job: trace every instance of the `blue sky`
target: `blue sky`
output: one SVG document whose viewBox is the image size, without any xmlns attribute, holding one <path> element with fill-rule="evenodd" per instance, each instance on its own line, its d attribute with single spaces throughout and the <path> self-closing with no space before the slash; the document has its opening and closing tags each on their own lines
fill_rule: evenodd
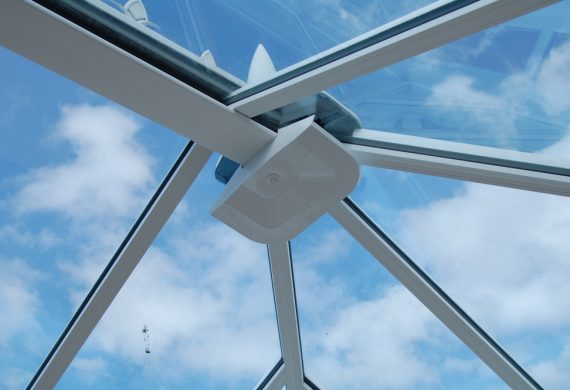
<svg viewBox="0 0 570 390">
<path fill-rule="evenodd" d="M 3 76 L 0 92 L 0 313 L 0 388 L 23 388 L 183 147 L 182 137 L 2 48 L 0 58 Z M 213 157 L 58 385 L 60 389 L 252 388 L 280 357 L 270 278 L 265 248 L 240 236 L 208 215 L 208 209 L 224 187 L 214 179 Z M 570 387 L 570 293 L 567 281 L 570 270 L 570 208 L 566 198 L 379 169 L 362 168 L 360 183 L 351 196 L 546 388 Z M 556 160 L 569 156 L 570 60 L 568 1 L 451 45 L 334 88 L 330 91 L 361 117 L 364 127 L 542 153 Z M 323 218 L 292 241 L 301 330 L 307 375 L 326 388 L 504 388 L 500 381 L 328 216 Z M 349 1 L 260 2 L 245 9 L 241 2 L 162 2 L 146 0 L 150 16 L 166 36 L 198 54 L 210 48 L 219 66 L 243 79 L 256 46 L 263 42 L 279 69 L 428 3 L 404 1 L 400 7 Z M 151 354 L 146 354 L 141 330 L 147 324 Z"/>
</svg>

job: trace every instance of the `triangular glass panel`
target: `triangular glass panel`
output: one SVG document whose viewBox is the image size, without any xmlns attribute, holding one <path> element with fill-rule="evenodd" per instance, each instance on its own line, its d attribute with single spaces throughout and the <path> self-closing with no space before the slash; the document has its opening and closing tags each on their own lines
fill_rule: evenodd
<svg viewBox="0 0 570 390">
<path fill-rule="evenodd" d="M 376 130 L 528 152 L 538 152 L 568 136 L 567 128 L 570 121 L 570 100 L 566 91 L 570 78 L 570 71 L 567 65 L 570 57 L 570 43 L 567 32 L 567 15 L 570 11 L 570 2 L 560 2 L 434 49 L 423 54 L 381 69 L 338 86 L 329 92 L 360 118 L 363 128 Z M 343 137 L 343 142 L 366 143 L 366 137 Z M 564 152 L 551 150 L 553 157 L 567 158 Z M 406 118 L 420 118 L 413 122 Z M 418 91 L 425 92 L 423 97 Z"/>
<path fill-rule="evenodd" d="M 0 315 L 2 319 L 0 349 L 0 388 L 23 388 L 28 383 L 62 332 L 75 310 L 122 240 L 157 186 L 160 176 L 164 175 L 185 143 L 182 138 L 53 73 L 6 50 L 0 49 L 0 63 L 4 75 L 0 92 L 0 192 Z"/>
<path fill-rule="evenodd" d="M 208 207 L 224 187 L 214 179 L 216 157 L 212 157 L 89 338 L 59 384 L 59 388 L 150 389 L 162 388 L 175 389 L 199 388 L 204 389 L 230 389 L 253 388 L 281 358 L 266 247 L 248 240 L 208 215 Z"/>
<path fill-rule="evenodd" d="M 505 388 L 504 384 L 432 314 L 343 229 L 327 216 L 297 237 L 292 244 L 305 373 L 312 381 L 328 389 L 365 388 L 376 389 Z"/>
<path fill-rule="evenodd" d="M 567 388 L 570 384 L 567 367 L 569 362 L 570 319 L 567 315 L 568 290 L 566 281 L 570 275 L 570 245 L 567 238 L 570 234 L 570 202 L 568 198 L 532 192 L 379 169 L 365 169 L 360 187 L 355 190 L 353 197 L 400 245 L 476 322 L 502 345 L 511 356 L 545 388 Z"/>
<path fill-rule="evenodd" d="M 158 0 L 144 0 L 144 5 L 148 19 L 158 27 L 150 26 L 149 36 L 160 34 L 166 38 L 198 54 L 210 49 L 214 56 L 218 66 L 245 80 L 251 56 L 260 42 L 266 45 L 270 52 L 278 53 L 276 65 L 283 68 L 317 53 L 398 18 L 429 4 L 434 0 L 416 0 L 397 4 L 386 0 L 361 9 L 362 5 L 343 2 L 325 3 L 313 0 L 304 2 L 285 1 L 280 3 L 272 2 L 253 3 L 236 0 L 226 1 L 213 0 L 165 2 Z M 136 19 L 131 16 L 126 6 L 134 1 L 116 0 L 103 0 L 101 8 L 112 14 L 124 14 L 126 18 Z"/>
</svg>

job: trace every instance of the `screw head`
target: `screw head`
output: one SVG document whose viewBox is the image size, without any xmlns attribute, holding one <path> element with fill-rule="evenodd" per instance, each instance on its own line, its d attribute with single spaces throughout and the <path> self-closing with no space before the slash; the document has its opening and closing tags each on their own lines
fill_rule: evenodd
<svg viewBox="0 0 570 390">
<path fill-rule="evenodd" d="M 280 175 L 276 173 L 271 173 L 266 176 L 266 182 L 269 184 L 274 185 L 280 182 Z"/>
</svg>

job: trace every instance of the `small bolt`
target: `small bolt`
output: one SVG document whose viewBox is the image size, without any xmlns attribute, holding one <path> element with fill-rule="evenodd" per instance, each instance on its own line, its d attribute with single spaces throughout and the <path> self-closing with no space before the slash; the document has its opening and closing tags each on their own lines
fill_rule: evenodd
<svg viewBox="0 0 570 390">
<path fill-rule="evenodd" d="M 266 182 L 269 184 L 273 185 L 277 184 L 280 180 L 280 178 L 279 174 L 275 173 L 271 173 L 266 176 Z"/>
</svg>

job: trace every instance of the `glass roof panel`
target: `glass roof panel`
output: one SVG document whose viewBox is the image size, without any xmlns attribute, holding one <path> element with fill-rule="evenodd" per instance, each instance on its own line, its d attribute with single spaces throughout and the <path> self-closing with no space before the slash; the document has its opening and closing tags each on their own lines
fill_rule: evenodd
<svg viewBox="0 0 570 390">
<path fill-rule="evenodd" d="M 32 308 L 59 323 L 50 328 L 50 321 L 15 333 L 14 344 L 0 344 L 18 364 L 9 367 L 2 386 L 20 387 L 41 361 L 51 342 L 35 341 L 35 337 L 54 338 L 120 241 L 165 170 L 185 142 L 168 131 L 154 139 L 158 127 L 66 82 L 60 86 L 20 73 L 2 93 L 7 108 L 0 118 L 8 143 L 0 143 L 1 207 L 6 210 L 8 224 L 0 228 L 0 240 L 11 241 L 0 261 L 8 278 L 3 294 L 29 299 Z M 242 238 L 211 218 L 202 206 L 213 201 L 222 188 L 213 179 L 214 164 L 212 160 L 194 188 L 172 219 L 64 377 L 59 387 L 155 388 L 160 387 L 239 388 L 257 383 L 280 356 L 265 249 Z M 567 218 L 563 198 L 367 168 L 354 197 L 465 307 L 540 381 L 554 387 L 566 387 L 570 329 L 559 307 L 565 296 Z M 333 89 L 331 93 L 358 115 L 366 128 L 567 157 L 570 105 L 564 87 L 570 79 L 567 57 L 570 42 L 563 18 L 569 3 L 562 3 Z M 306 374 L 317 383 L 350 388 L 357 381 L 368 388 L 378 376 L 378 352 L 370 349 L 370 339 L 395 350 L 384 363 L 392 363 L 398 355 L 425 376 L 403 377 L 398 369 L 385 372 L 386 385 L 410 387 L 462 387 L 473 382 L 475 388 L 501 386 L 489 371 L 359 247 L 347 243 L 347 235 L 326 217 L 294 241 L 299 311 L 304 344 Z M 231 1 L 160 3 L 146 0 L 144 14 L 140 0 L 131 0 L 123 11 L 132 19 L 151 21 L 125 35 L 114 34 L 119 41 L 125 37 L 158 66 L 164 59 L 175 73 L 200 87 L 206 85 L 218 100 L 245 81 L 255 46 L 263 42 L 279 69 L 395 18 L 405 9 L 379 3 L 383 17 L 366 2 L 253 3 L 257 8 Z M 112 147 L 116 137 L 100 137 L 113 126 L 94 126 L 109 112 L 124 119 L 116 131 L 129 133 L 123 145 Z M 36 0 L 41 3 L 90 5 L 123 19 L 115 2 L 94 0 Z M 18 202 L 41 176 L 62 180 L 35 186 L 41 190 L 19 210 Z M 68 117 L 95 110 L 88 127 L 99 130 L 82 134 L 75 126 L 86 122 Z M 352 15 L 369 15 L 375 25 L 358 30 Z M 39 243 L 46 232 L 62 239 L 44 248 Z M 195 56 L 210 49 L 219 68 Z M 25 67 L 9 61 L 1 64 L 6 75 Z M 325 22 L 336 41 L 307 20 Z M 45 115 L 16 115 L 30 108 L 45 110 Z M 159 38 L 150 50 L 140 43 L 152 35 Z M 318 95 L 327 109 L 338 104 L 324 94 Z M 78 198 L 69 198 L 77 186 L 89 184 Z M 146 175 L 135 176 L 141 154 Z M 48 257 L 53 261 L 29 265 L 28 260 Z M 411 3 L 402 14 L 431 2 Z M 169 56 L 166 60 L 153 50 L 159 46 Z M 61 190 L 63 202 L 48 203 Z M 489 307 L 502 309 L 500 315 L 488 312 Z M 7 317 L 18 308 L 6 305 Z M 35 241 L 23 251 L 27 236 Z M 11 130 L 32 127 L 31 133 Z M 52 231 L 40 230 L 45 223 Z"/>
<path fill-rule="evenodd" d="M 446 14 L 476 0 L 453 0 L 436 2 L 430 7 L 421 7 L 431 4 L 432 0 L 415 0 L 402 3 L 384 2 L 367 3 L 346 1 L 328 2 L 317 0 L 293 2 L 257 1 L 253 2 L 221 1 L 186 1 L 172 2 L 165 6 L 165 2 L 133 0 L 124 3 L 113 0 L 64 0 L 57 2 L 46 0 L 34 0 L 55 12 L 178 79 L 229 105 L 229 95 L 247 82 L 256 83 L 273 75 L 274 69 L 280 70 L 334 45 L 342 43 L 343 50 L 332 49 L 325 52 L 313 67 L 321 66 L 332 58 L 344 57 L 354 44 L 367 46 L 377 38 L 372 31 L 358 42 L 344 43 L 348 39 L 406 14 L 406 26 L 420 24 L 431 18 Z M 317 98 L 308 98 L 256 117 L 257 121 L 274 130 L 317 111 L 332 120 L 331 112 L 342 108 L 330 103 L 330 98 L 321 94 Z M 268 58 L 259 54 L 257 49 L 260 44 L 267 50 Z M 309 65 L 305 63 L 301 66 L 292 66 L 303 74 Z M 391 26 L 388 30 L 397 33 L 401 22 L 394 22 L 398 27 Z M 251 68 L 262 69 L 251 73 Z"/>
<path fill-rule="evenodd" d="M 251 58 L 258 44 L 264 44 L 269 52 L 275 55 L 274 60 L 277 69 L 281 69 L 407 14 L 435 1 L 433 0 L 412 0 L 403 2 L 381 1 L 376 2 L 339 0 L 335 1 L 309 0 L 304 1 L 290 0 L 283 1 L 267 0 L 242 1 L 238 0 L 181 0 L 169 2 L 158 0 L 143 0 L 148 18 L 154 25 L 148 27 L 198 55 L 210 49 L 219 67 L 246 81 Z M 126 1 L 116 0 L 103 0 L 108 4 L 119 10 Z"/>
<path fill-rule="evenodd" d="M 489 369 L 446 328 L 343 229 L 329 217 L 324 217 L 294 240 L 292 247 L 300 325 L 304 358 L 305 374 L 317 384 L 328 389 L 367 388 L 438 389 L 444 388 L 493 389 L 506 388 L 501 380 Z"/>
<path fill-rule="evenodd" d="M 390 234 L 417 264 L 421 266 L 444 290 L 455 301 L 545 388 L 567 388 L 570 384 L 568 372 L 570 342 L 570 320 L 567 306 L 570 248 L 567 238 L 570 234 L 569 198 L 388 170 L 365 168 L 359 185 L 352 196 L 382 228 Z"/>
<path fill-rule="evenodd" d="M 223 187 L 213 176 L 216 159 L 212 157 L 202 172 L 89 338 L 60 382 L 60 389 L 154 389 L 158 388 L 179 389 L 197 388 L 204 389 L 232 389 L 253 388 L 281 358 L 266 246 L 250 241 L 208 215 L 208 206 Z M 148 330 L 146 339 L 143 330 L 146 326 Z"/>
<path fill-rule="evenodd" d="M 176 158 L 185 141 L 173 132 L 164 129 L 55 74 L 4 49 L 0 49 L 0 68 L 2 72 L 0 94 L 0 314 L 2 321 L 0 327 L 0 389 L 24 388 L 59 336 L 86 292 L 113 254 L 155 189 L 159 180 Z"/>
<path fill-rule="evenodd" d="M 551 6 L 449 44 L 422 55 L 341 85 L 331 90 L 332 94 L 340 100 L 360 118 L 363 128 L 531 152 L 542 150 L 565 137 L 570 119 L 570 101 L 565 89 L 570 82 L 570 28 L 565 17 L 570 11 L 570 2 L 561 2 Z M 559 150 L 551 150 L 557 157 L 567 157 Z"/>
</svg>

